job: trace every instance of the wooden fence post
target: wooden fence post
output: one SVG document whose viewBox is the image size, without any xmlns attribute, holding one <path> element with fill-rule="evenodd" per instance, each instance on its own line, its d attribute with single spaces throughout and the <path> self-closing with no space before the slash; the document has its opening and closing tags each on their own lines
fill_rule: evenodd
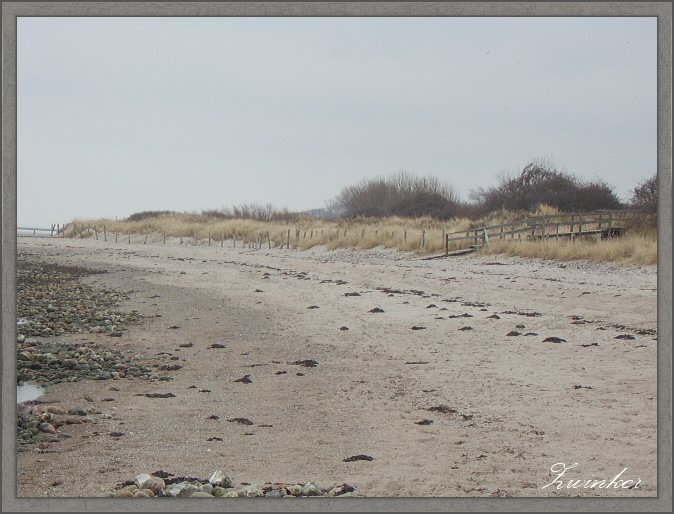
<svg viewBox="0 0 674 514">
<path fill-rule="evenodd" d="M 221 247 L 224 247 L 225 234 L 224 230 L 223 232 L 221 242 Z"/>
<path fill-rule="evenodd" d="M 166 231 L 163 231 L 163 243 L 165 246 L 166 242 Z"/>
<path fill-rule="evenodd" d="M 128 238 L 128 244 L 131 244 L 131 234 L 129 231 Z"/>
<path fill-rule="evenodd" d="M 267 231 L 268 248 L 271 249 L 271 246 L 270 235 L 269 231 Z"/>
<path fill-rule="evenodd" d="M 144 241 L 143 245 L 144 244 L 147 244 L 148 234 L 146 234 Z"/>
<path fill-rule="evenodd" d="M 103 225 L 104 239 L 105 242 L 107 242 L 107 233 L 105 225 Z"/>
<path fill-rule="evenodd" d="M 425 239 L 426 231 L 424 230 L 422 231 L 421 248 L 423 249 L 425 245 Z"/>
<path fill-rule="evenodd" d="M 287 248 L 289 251 L 290 247 L 290 227 L 287 232 Z"/>
<path fill-rule="evenodd" d="M 448 256 L 449 252 L 449 236 L 448 234 L 444 234 L 445 242 L 445 256 Z"/>
<path fill-rule="evenodd" d="M 118 234 L 119 233 L 115 232 L 115 243 L 119 242 L 118 241 Z"/>
<path fill-rule="evenodd" d="M 98 240 L 98 234 L 96 226 L 94 224 L 95 239 Z"/>
<path fill-rule="evenodd" d="M 210 248 L 211 244 L 211 234 L 209 231 L 208 236 L 208 245 Z"/>
</svg>

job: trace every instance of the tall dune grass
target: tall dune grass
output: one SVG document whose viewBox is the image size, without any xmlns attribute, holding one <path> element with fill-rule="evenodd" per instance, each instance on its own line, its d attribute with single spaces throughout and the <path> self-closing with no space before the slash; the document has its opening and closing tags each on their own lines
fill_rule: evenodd
<svg viewBox="0 0 674 514">
<path fill-rule="evenodd" d="M 290 247 L 303 250 L 318 246 L 325 246 L 329 249 L 343 248 L 370 249 L 378 246 L 420 253 L 436 253 L 445 248 L 443 233 L 463 230 L 470 226 L 471 220 L 461 218 L 444 222 L 428 218 L 363 218 L 331 221 L 312 218 L 303 218 L 291 221 L 260 221 L 245 219 L 232 219 L 224 220 L 203 215 L 183 214 L 169 214 L 136 221 L 98 219 L 94 220 L 78 219 L 66 228 L 65 237 L 92 237 L 96 231 L 102 233 L 104 229 L 109 233 L 143 235 L 164 234 L 168 237 L 196 238 L 201 241 L 209 237 L 215 241 L 234 240 L 243 245 L 256 243 L 261 240 L 265 246 L 270 240 L 273 246 L 286 246 L 290 230 Z"/>
<path fill-rule="evenodd" d="M 477 220 L 463 218 L 441 221 L 429 217 L 415 218 L 390 217 L 384 218 L 359 218 L 347 220 L 325 220 L 309 217 L 279 221 L 259 221 L 248 219 L 223 219 L 205 214 L 169 213 L 134 221 L 101 219 L 92 220 L 80 219 L 74 221 L 65 231 L 65 237 L 93 237 L 96 230 L 101 234 L 105 228 L 108 234 L 138 235 L 176 237 L 204 240 L 210 237 L 213 241 L 234 240 L 238 246 L 258 244 L 285 247 L 289 238 L 290 248 L 304 250 L 321 245 L 331 250 L 339 248 L 370 249 L 378 246 L 421 254 L 438 254 L 445 250 L 444 233 L 464 232 L 477 227 L 501 224 L 535 215 L 558 214 L 559 210 L 542 204 L 532 213 L 499 211 Z M 498 254 L 564 260 L 586 259 L 599 262 L 606 261 L 640 264 L 657 264 L 657 241 L 655 225 L 642 224 L 638 227 L 630 227 L 626 235 L 597 243 L 595 238 L 577 238 L 573 243 L 567 239 L 537 241 L 493 240 L 489 246 L 479 250 L 485 254 Z M 452 244 L 451 250 L 468 247 L 472 240 Z"/>
<path fill-rule="evenodd" d="M 483 254 L 503 254 L 513 256 L 529 257 L 567 261 L 584 259 L 596 262 L 616 262 L 626 264 L 644 264 L 648 265 L 657 264 L 657 239 L 655 235 L 639 234 L 627 234 L 623 236 L 597 242 L 595 238 L 579 238 L 572 242 L 566 239 L 557 241 L 553 239 L 537 241 L 495 240 L 479 251 Z"/>
</svg>

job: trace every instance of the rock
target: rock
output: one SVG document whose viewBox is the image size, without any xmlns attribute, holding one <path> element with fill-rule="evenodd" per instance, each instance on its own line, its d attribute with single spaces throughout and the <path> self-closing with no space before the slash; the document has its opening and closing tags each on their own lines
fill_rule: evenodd
<svg viewBox="0 0 674 514">
<path fill-rule="evenodd" d="M 151 496 L 142 490 L 137 490 L 133 495 L 134 498 L 148 498 Z"/>
<path fill-rule="evenodd" d="M 282 497 L 283 496 L 279 490 L 277 490 L 273 489 L 269 491 L 264 495 L 265 497 L 274 498 Z"/>
<path fill-rule="evenodd" d="M 141 488 L 141 492 L 143 492 L 149 496 L 150 497 L 154 497 L 155 495 L 154 491 L 151 491 L 153 490 L 147 488 L 143 488 L 142 490 Z"/>
<path fill-rule="evenodd" d="M 39 430 L 42 432 L 47 433 L 56 434 L 57 432 L 54 426 L 50 424 L 45 422 L 46 423 L 41 423 L 39 426 Z"/>
<path fill-rule="evenodd" d="M 212 494 L 214 488 L 212 484 L 208 483 L 200 486 L 199 490 L 202 492 L 207 493 L 210 495 Z"/>
<path fill-rule="evenodd" d="M 181 482 L 179 483 L 171 484 L 165 491 L 167 495 L 175 497 L 183 497 L 190 496 L 193 492 L 199 491 L 197 487 L 187 482 Z"/>
<path fill-rule="evenodd" d="M 134 483 L 139 489 L 143 489 L 146 488 L 146 484 L 152 479 L 152 476 L 144 473 L 145 474 L 140 474 L 135 477 L 134 479 Z"/>
<path fill-rule="evenodd" d="M 197 498 L 204 497 L 213 498 L 213 495 L 202 491 L 195 491 L 188 496 L 191 498 Z"/>
<path fill-rule="evenodd" d="M 248 497 L 258 497 L 263 496 L 263 493 L 260 487 L 256 484 L 251 484 L 251 485 L 244 487 L 242 491 L 243 491 L 243 496 Z"/>
<path fill-rule="evenodd" d="M 217 486 L 223 488 L 227 488 L 232 487 L 233 483 L 232 478 L 224 474 L 221 470 L 218 470 L 213 473 L 209 479 L 209 483 L 213 486 Z"/>
<path fill-rule="evenodd" d="M 163 479 L 155 476 L 151 476 L 149 480 L 147 480 L 142 488 L 151 490 L 156 496 L 166 487 Z"/>
<path fill-rule="evenodd" d="M 302 487 L 301 494 L 304 496 L 321 496 L 323 495 L 323 491 L 319 488 L 315 484 L 311 482 L 307 482 L 303 488 Z"/>
<path fill-rule="evenodd" d="M 224 498 L 234 498 L 239 497 L 239 495 L 236 491 L 232 490 L 230 490 L 222 493 L 220 496 Z"/>
<path fill-rule="evenodd" d="M 114 493 L 114 497 L 133 497 L 134 495 L 134 493 L 130 491 L 126 490 L 123 489 Z"/>
<path fill-rule="evenodd" d="M 300 485 L 295 484 L 297 485 L 291 485 L 286 487 L 286 490 L 289 495 L 296 496 L 301 496 L 303 487 Z"/>
</svg>

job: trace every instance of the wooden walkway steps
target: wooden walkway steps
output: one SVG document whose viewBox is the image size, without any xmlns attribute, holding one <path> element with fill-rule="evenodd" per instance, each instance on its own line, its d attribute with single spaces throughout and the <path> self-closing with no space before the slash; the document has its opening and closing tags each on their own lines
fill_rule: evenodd
<svg viewBox="0 0 674 514">
<path fill-rule="evenodd" d="M 450 248 L 460 246 L 469 243 L 469 251 L 473 251 L 489 244 L 489 240 L 535 240 L 569 238 L 572 242 L 576 237 L 595 236 L 599 242 L 601 239 L 618 236 L 625 230 L 627 220 L 641 213 L 637 211 L 619 210 L 603 210 L 605 211 L 567 213 L 530 217 L 503 224 L 488 226 L 475 227 L 465 231 L 450 233 L 445 234 L 445 256 L 460 255 L 462 253 L 450 252 Z"/>
</svg>

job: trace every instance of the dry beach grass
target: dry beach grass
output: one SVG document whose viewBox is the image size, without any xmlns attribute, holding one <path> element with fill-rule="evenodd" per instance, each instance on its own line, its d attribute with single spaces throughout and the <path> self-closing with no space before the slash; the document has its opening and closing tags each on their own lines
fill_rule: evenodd
<svg viewBox="0 0 674 514">
<path fill-rule="evenodd" d="M 247 219 L 221 219 L 205 214 L 176 213 L 160 215 L 136 221 L 99 219 L 95 220 L 76 220 L 65 231 L 65 237 L 89 238 L 106 231 L 112 235 L 146 237 L 151 241 L 161 240 L 165 237 L 201 242 L 210 239 L 214 244 L 235 241 L 241 246 L 260 244 L 267 247 L 288 247 L 300 250 L 322 247 L 332 250 L 339 248 L 366 250 L 381 246 L 385 248 L 425 255 L 435 254 L 445 251 L 445 233 L 462 232 L 471 228 L 505 223 L 531 216 L 558 214 L 559 210 L 542 204 L 533 213 L 497 212 L 476 220 L 463 218 L 441 221 L 427 217 L 421 218 L 362 218 L 338 220 L 324 220 L 307 217 L 289 221 L 259 221 Z M 486 254 L 504 253 L 509 255 L 564 260 L 576 260 L 587 259 L 599 262 L 618 262 L 628 264 L 655 264 L 657 260 L 657 237 L 654 223 L 645 226 L 637 225 L 630 227 L 625 236 L 598 243 L 595 238 L 580 239 L 572 243 L 565 239 L 538 241 L 493 241 L 490 247 L 482 250 Z M 470 240 L 451 244 L 451 250 L 469 247 Z"/>
</svg>

